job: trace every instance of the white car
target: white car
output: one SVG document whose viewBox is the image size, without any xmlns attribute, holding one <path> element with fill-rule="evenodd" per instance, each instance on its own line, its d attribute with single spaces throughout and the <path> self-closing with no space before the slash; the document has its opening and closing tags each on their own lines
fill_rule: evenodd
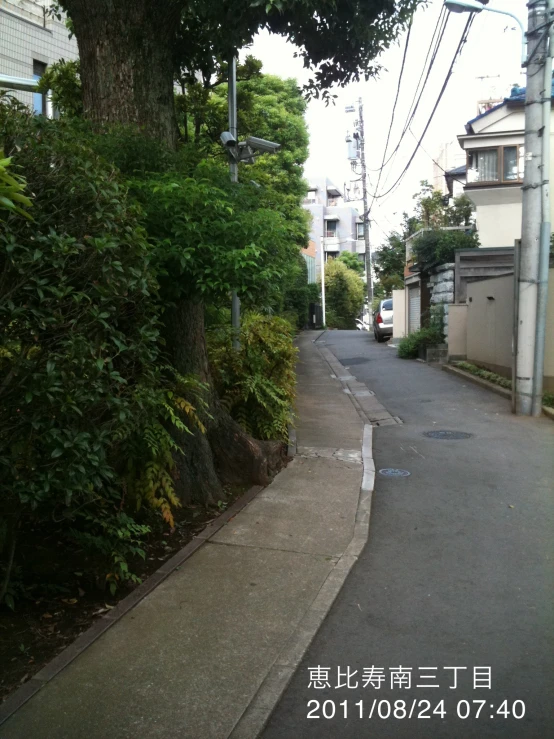
<svg viewBox="0 0 554 739">
<path fill-rule="evenodd" d="M 377 309 L 374 314 L 373 325 L 374 336 L 376 341 L 380 343 L 386 339 L 392 337 L 393 329 L 393 302 L 391 297 L 387 299 L 381 300 Z"/>
<path fill-rule="evenodd" d="M 356 327 L 359 330 L 369 331 L 369 325 L 362 320 L 360 319 L 355 319 Z"/>
</svg>

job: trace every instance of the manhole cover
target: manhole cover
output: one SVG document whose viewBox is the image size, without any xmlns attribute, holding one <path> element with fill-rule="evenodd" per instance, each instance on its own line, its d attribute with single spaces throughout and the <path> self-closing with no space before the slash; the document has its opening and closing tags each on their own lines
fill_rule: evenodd
<svg viewBox="0 0 554 739">
<path fill-rule="evenodd" d="M 362 357 L 351 357 L 353 358 L 348 358 L 340 360 L 343 365 L 343 366 L 356 365 L 364 363 L 370 361 L 366 358 Z"/>
<path fill-rule="evenodd" d="M 408 477 L 411 473 L 407 470 L 392 468 L 385 468 L 380 470 L 379 469 L 379 474 L 384 476 L 397 477 Z"/>
<path fill-rule="evenodd" d="M 439 439 L 446 440 L 458 440 L 471 438 L 473 435 L 469 433 L 459 431 L 441 430 L 434 430 L 432 431 L 428 431 L 423 433 L 423 435 L 429 438 Z"/>
</svg>

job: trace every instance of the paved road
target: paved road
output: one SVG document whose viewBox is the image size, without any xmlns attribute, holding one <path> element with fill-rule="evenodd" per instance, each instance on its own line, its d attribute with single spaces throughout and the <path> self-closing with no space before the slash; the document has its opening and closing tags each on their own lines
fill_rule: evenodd
<svg viewBox="0 0 554 739">
<path fill-rule="evenodd" d="M 375 343 L 371 335 L 359 332 L 329 332 L 321 338 L 353 374 L 372 389 L 387 409 L 404 420 L 404 425 L 376 429 L 374 447 L 377 468 L 401 468 L 410 472 L 410 477 L 390 478 L 377 475 L 369 542 L 265 730 L 264 739 L 397 737 L 401 739 L 486 739 L 490 737 L 533 739 L 554 737 L 554 453 L 554 424 L 547 419 L 535 420 L 512 417 L 506 400 L 422 363 L 397 359 L 395 350 Z M 469 432 L 472 438 L 454 441 L 425 438 L 422 432 L 442 429 Z M 321 688 L 309 687 L 310 668 L 329 668 L 327 688 L 323 670 Z M 397 704 L 396 717 L 384 718 L 395 701 L 404 701 L 412 718 L 403 718 L 402 703 Z M 399 687 L 407 672 L 392 673 L 391 669 L 410 668 L 411 687 Z M 379 670 L 370 667 L 383 668 L 385 683 L 377 690 Z M 346 667 L 351 668 L 350 687 L 336 687 L 347 682 Z M 314 718 L 307 720 L 309 700 Z"/>
</svg>

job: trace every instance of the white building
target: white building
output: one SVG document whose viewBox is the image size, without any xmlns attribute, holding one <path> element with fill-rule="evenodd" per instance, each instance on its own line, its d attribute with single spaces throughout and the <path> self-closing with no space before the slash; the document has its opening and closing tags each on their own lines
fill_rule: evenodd
<svg viewBox="0 0 554 739">
<path fill-rule="evenodd" d="M 47 8 L 51 5 L 51 0 L 0 0 L 0 75 L 30 79 L 39 79 L 49 65 L 62 59 L 67 61 L 77 59 L 78 55 L 77 43 L 75 37 L 69 39 L 69 32 L 64 22 L 48 15 Z M 15 91 L 11 93 L 24 103 L 33 107 L 37 113 L 50 113 L 45 96 L 29 92 Z"/>
<path fill-rule="evenodd" d="M 467 159 L 467 183 L 464 190 L 476 206 L 476 225 L 482 247 L 500 247 L 513 246 L 515 240 L 521 238 L 522 204 L 522 185 L 523 181 L 525 94 L 524 88 L 513 87 L 510 97 L 468 122 L 465 127 L 466 133 L 458 137 L 461 146 L 465 151 Z M 554 159 L 551 159 L 551 168 L 554 164 Z"/>
<path fill-rule="evenodd" d="M 365 245 L 363 233 L 363 222 L 356 208 L 344 203 L 341 191 L 327 178 L 323 177 L 310 180 L 308 194 L 304 201 L 303 207 L 311 214 L 310 240 L 316 244 L 316 266 L 319 271 L 321 263 L 321 246 L 323 243 L 326 259 L 338 257 L 341 253 L 346 252 L 357 254 L 360 261 L 365 261 Z"/>
</svg>

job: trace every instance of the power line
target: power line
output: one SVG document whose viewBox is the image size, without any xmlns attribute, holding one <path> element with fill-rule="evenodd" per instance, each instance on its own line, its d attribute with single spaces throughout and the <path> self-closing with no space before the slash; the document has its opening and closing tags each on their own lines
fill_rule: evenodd
<svg viewBox="0 0 554 739">
<path fill-rule="evenodd" d="M 424 147 L 420 143 L 420 147 L 425 154 L 429 157 L 434 164 L 446 174 L 449 172 L 441 165 L 428 153 Z M 454 177 L 451 179 L 465 186 L 465 183 L 458 179 Z M 410 128 L 409 131 L 417 142 L 417 137 Z"/>
<path fill-rule="evenodd" d="M 420 76 L 410 105 L 405 123 L 401 132 L 400 138 L 395 148 L 387 160 L 381 165 L 385 168 L 394 158 L 400 147 L 408 128 L 415 116 L 425 89 L 432 69 L 437 56 L 438 50 L 442 41 L 449 15 L 446 13 L 446 9 L 442 6 L 434 31 Z M 428 60 L 431 54 L 430 64 L 425 74 Z M 381 168 L 373 170 L 368 171 L 380 171 Z M 422 85 L 424 73 L 426 77 Z"/>
<path fill-rule="evenodd" d="M 391 114 L 391 118 L 384 149 L 383 156 L 375 188 L 376 193 L 378 190 L 382 175 L 391 134 L 394 121 L 394 116 L 400 92 L 404 69 L 408 51 L 411 32 L 413 19 L 412 17 L 409 24 L 402 60 L 395 97 Z M 368 214 L 370 213 L 375 199 L 374 195 L 372 202 L 369 206 L 368 210 Z"/>
<path fill-rule="evenodd" d="M 439 104 L 446 89 L 448 83 L 452 75 L 455 63 L 463 47 L 466 42 L 468 33 L 473 21 L 473 13 L 468 19 L 449 69 L 438 96 L 424 129 L 411 156 L 403 170 L 393 185 L 385 192 L 380 194 L 376 192 L 373 195 L 373 199 L 379 199 L 384 197 L 397 188 L 408 170 L 420 147 L 424 137 L 432 121 Z"/>
</svg>

